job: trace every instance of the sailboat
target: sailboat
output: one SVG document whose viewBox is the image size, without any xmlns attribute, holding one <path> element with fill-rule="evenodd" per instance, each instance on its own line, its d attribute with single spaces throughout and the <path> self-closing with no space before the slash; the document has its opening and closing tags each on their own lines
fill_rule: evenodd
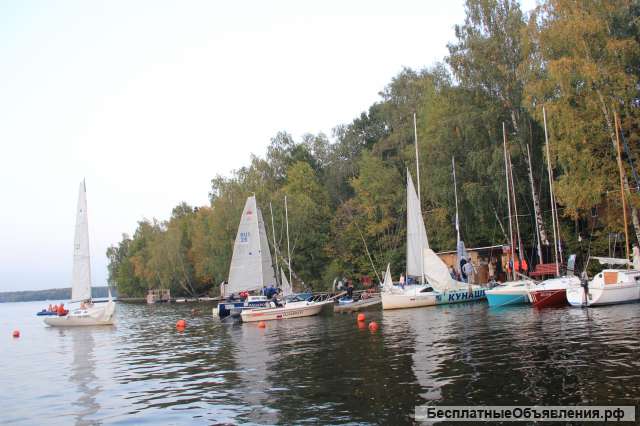
<svg viewBox="0 0 640 426">
<path fill-rule="evenodd" d="M 617 160 L 619 173 L 624 226 L 626 245 L 626 259 L 596 258 L 602 263 L 619 263 L 626 264 L 626 269 L 605 269 L 588 282 L 584 282 L 582 286 L 571 287 L 566 290 L 567 301 L 573 306 L 591 306 L 620 304 L 640 301 L 640 269 L 631 269 L 628 226 L 625 188 L 624 187 L 624 172 L 621 155 L 619 136 L 620 123 L 619 118 L 615 112 L 615 123 Z M 636 257 L 634 261 L 635 266 L 640 259 Z"/>
<path fill-rule="evenodd" d="M 324 300 L 314 300 L 306 294 L 297 295 L 293 295 L 293 290 L 286 277 L 283 270 L 281 270 L 282 280 L 282 289 L 283 293 L 288 293 L 283 301 L 282 306 L 269 306 L 262 308 L 248 309 L 242 310 L 240 315 L 243 322 L 252 322 L 287 319 L 311 316 L 319 314 L 325 305 L 334 304 L 333 298 L 328 298 Z M 289 236 L 287 199 L 285 195 L 285 211 L 287 235 L 287 246 L 288 254 L 287 265 L 289 270 L 290 280 L 292 272 Z"/>
<path fill-rule="evenodd" d="M 566 292 L 568 288 L 579 288 L 580 284 L 580 279 L 573 274 L 575 262 L 575 255 L 570 255 L 567 265 L 567 274 L 560 277 L 560 266 L 559 259 L 563 258 L 559 223 L 557 215 L 557 211 L 553 186 L 553 173 L 551 167 L 551 161 L 547 128 L 546 111 L 543 106 L 543 118 L 545 134 L 545 145 L 547 160 L 547 170 L 549 181 L 550 198 L 551 206 L 553 234 L 554 240 L 554 257 L 556 264 L 556 277 L 546 280 L 532 288 L 529 289 L 529 298 L 534 308 L 554 307 L 563 306 L 567 304 Z M 538 251 L 541 253 L 540 246 Z M 540 254 L 540 262 L 542 258 Z"/>
<path fill-rule="evenodd" d="M 217 311 L 219 319 L 227 318 L 231 315 L 238 318 L 242 310 L 267 306 L 268 301 L 265 295 L 254 295 L 248 296 L 246 301 L 242 300 L 233 300 L 242 292 L 250 292 L 260 290 L 269 285 L 275 285 L 276 280 L 267 238 L 265 226 L 261 211 L 257 206 L 255 196 L 249 196 L 245 203 L 235 241 L 229 273 L 229 280 L 223 287 L 221 297 L 229 298 L 229 300 L 218 304 Z"/>
<path fill-rule="evenodd" d="M 407 276 L 417 278 L 417 283 L 400 286 L 384 286 L 381 294 L 383 310 L 417 307 L 482 300 L 485 296 L 485 289 L 477 285 L 460 282 L 451 277 L 447 266 L 429 246 L 424 220 L 422 216 L 420 198 L 414 186 L 409 170 L 407 170 Z M 419 171 L 417 139 L 417 133 L 414 113 L 414 126 L 416 149 L 416 164 L 418 184 L 419 184 Z"/>
<path fill-rule="evenodd" d="M 529 291 L 535 284 L 531 279 L 517 279 L 515 267 L 512 267 L 512 281 L 508 281 L 486 291 L 486 295 L 489 306 L 496 307 L 511 305 L 524 304 L 529 302 Z M 511 253 L 511 258 L 514 259 L 514 242 L 511 203 L 511 198 L 513 195 L 514 207 L 514 211 L 516 207 L 515 193 L 513 187 L 512 171 L 510 165 L 511 163 L 507 151 L 507 142 L 505 125 L 503 122 L 503 142 L 507 196 L 507 200 L 509 219 L 509 227 L 510 237 L 509 245 Z M 519 255 L 523 253 L 518 230 Z M 517 221 L 517 209 L 515 215 Z"/>
<path fill-rule="evenodd" d="M 108 299 L 107 303 L 93 303 L 91 293 L 91 275 L 87 209 L 86 188 L 84 179 L 80 184 L 77 207 L 76 224 L 75 230 L 72 281 L 71 303 L 80 303 L 79 307 L 70 310 L 68 315 L 44 318 L 45 325 L 53 326 L 80 326 L 113 325 L 115 317 L 115 305 L 109 288 Z"/>
</svg>

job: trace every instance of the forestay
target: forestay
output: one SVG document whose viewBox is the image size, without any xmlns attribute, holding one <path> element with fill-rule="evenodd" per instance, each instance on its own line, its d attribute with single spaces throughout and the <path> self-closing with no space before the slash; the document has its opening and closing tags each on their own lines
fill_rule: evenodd
<svg viewBox="0 0 640 426">
<path fill-rule="evenodd" d="M 77 208 L 76 224 L 74 242 L 74 254 L 72 276 L 72 294 L 71 296 L 73 301 L 81 301 L 91 299 L 91 277 L 90 254 L 88 228 L 87 201 L 86 196 L 86 186 L 84 181 L 80 184 Z"/>
</svg>

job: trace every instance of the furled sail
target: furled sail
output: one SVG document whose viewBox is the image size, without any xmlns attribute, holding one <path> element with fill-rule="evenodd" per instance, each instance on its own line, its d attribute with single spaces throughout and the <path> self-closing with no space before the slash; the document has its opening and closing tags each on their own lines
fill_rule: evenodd
<svg viewBox="0 0 640 426">
<path fill-rule="evenodd" d="M 421 277 L 423 273 L 422 255 L 423 249 L 429 247 L 424 221 L 422 216 L 420 204 L 410 173 L 407 171 L 407 274 L 410 276 Z"/>
<path fill-rule="evenodd" d="M 81 301 L 91 299 L 91 277 L 90 254 L 88 228 L 88 222 L 86 192 L 86 186 L 84 180 L 80 184 L 78 200 L 74 244 L 74 254 L 72 276 L 72 301 Z"/>
<path fill-rule="evenodd" d="M 250 196 L 245 203 L 237 233 L 229 274 L 229 279 L 225 291 L 226 295 L 243 291 L 251 291 L 261 289 L 266 285 L 275 284 L 275 276 L 271 262 L 271 258 L 266 237 L 266 232 L 264 228 L 264 223 L 261 218 L 261 213 L 257 208 L 255 196 Z"/>
</svg>

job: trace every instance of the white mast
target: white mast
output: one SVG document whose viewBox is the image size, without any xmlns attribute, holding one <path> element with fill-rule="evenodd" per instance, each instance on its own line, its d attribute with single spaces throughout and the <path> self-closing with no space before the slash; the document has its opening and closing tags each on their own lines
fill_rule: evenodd
<svg viewBox="0 0 640 426">
<path fill-rule="evenodd" d="M 513 171 L 511 158 L 510 153 L 508 153 L 509 165 L 509 171 L 511 182 L 511 190 L 513 198 L 513 211 L 515 219 L 517 239 L 518 245 L 518 259 L 520 267 L 524 257 L 521 236 L 520 232 L 518 214 L 517 205 L 517 201 L 515 189 L 515 183 L 513 177 Z"/>
<path fill-rule="evenodd" d="M 419 160 L 417 130 L 416 115 L 414 112 L 413 116 L 414 128 L 414 135 L 416 158 L 417 187 L 418 202 L 420 210 L 420 219 L 424 220 L 421 213 L 421 196 L 420 183 Z M 421 252 L 420 256 L 421 262 L 421 276 L 420 283 L 424 283 L 425 279 L 424 264 L 424 256 L 423 251 L 424 243 L 422 240 L 422 235 L 420 235 L 420 242 Z"/>
<path fill-rule="evenodd" d="M 289 278 L 289 282 L 291 285 L 292 281 L 291 257 L 290 249 L 289 230 L 288 217 L 287 198 L 286 194 L 284 198 L 285 208 L 286 227 L 287 239 L 288 260 Z"/>
<path fill-rule="evenodd" d="M 269 205 L 270 207 L 270 211 L 272 226 L 272 232 L 273 240 L 274 252 L 275 260 L 276 272 L 275 270 L 276 281 L 280 278 L 279 275 L 278 257 L 277 255 L 278 249 L 276 244 L 275 233 L 274 220 L 272 207 L 272 203 L 270 201 Z"/>
<path fill-rule="evenodd" d="M 559 277 L 560 274 L 560 266 L 558 261 L 559 231 L 556 224 L 555 201 L 555 197 L 553 189 L 553 176 L 552 171 L 547 128 L 546 111 L 545 107 L 543 105 L 543 118 L 545 134 L 545 147 L 547 159 L 547 168 L 549 181 L 550 195 L 552 214 L 552 222 L 554 238 L 554 255 L 556 266 L 556 272 Z"/>
<path fill-rule="evenodd" d="M 535 194 L 535 189 L 532 170 L 529 144 L 526 144 L 529 168 L 529 174 L 530 180 L 533 199 L 534 210 L 537 248 L 539 259 L 539 263 L 543 263 L 542 251 L 541 244 L 541 239 L 539 225 L 538 221 L 539 213 L 537 210 L 537 206 Z"/>
<path fill-rule="evenodd" d="M 457 241 L 460 241 L 459 219 L 458 206 L 457 188 L 456 175 L 455 161 L 455 157 L 452 157 L 452 162 L 453 176 L 454 186 L 455 208 L 455 223 L 457 235 Z"/>
<path fill-rule="evenodd" d="M 511 204 L 511 193 L 510 189 L 509 168 L 509 164 L 507 154 L 507 144 L 505 124 L 503 121 L 503 144 L 504 152 L 505 172 L 507 196 L 508 207 L 509 223 L 509 227 L 510 239 L 509 243 L 510 247 L 512 261 L 513 263 L 513 258 L 514 248 L 512 219 Z M 515 268 L 512 267 L 512 276 L 515 281 Z"/>
</svg>

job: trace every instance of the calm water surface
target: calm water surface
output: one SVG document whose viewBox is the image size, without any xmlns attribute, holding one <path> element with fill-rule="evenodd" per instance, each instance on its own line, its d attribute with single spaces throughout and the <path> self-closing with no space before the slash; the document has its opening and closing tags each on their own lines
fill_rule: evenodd
<svg viewBox="0 0 640 426">
<path fill-rule="evenodd" d="M 379 321 L 380 329 L 374 333 L 358 327 L 352 315 L 326 313 L 321 316 L 271 323 L 261 330 L 255 324 L 223 325 L 211 317 L 212 304 L 154 305 L 119 304 L 117 327 L 67 329 L 47 328 L 35 314 L 44 302 L 0 304 L 0 379 L 1 423 L 32 424 L 186 424 L 247 423 L 262 424 L 315 423 L 394 424 L 411 423 L 415 404 L 553 405 L 596 404 L 640 405 L 640 304 L 586 309 L 565 308 L 537 311 L 528 306 L 489 310 L 486 303 L 369 313 L 367 318 Z M 175 330 L 175 322 L 184 317 L 189 325 L 183 333 Z M 12 339 L 11 330 L 20 329 L 23 337 Z M 200 314 L 191 315 L 192 308 L 200 309 Z"/>
</svg>

